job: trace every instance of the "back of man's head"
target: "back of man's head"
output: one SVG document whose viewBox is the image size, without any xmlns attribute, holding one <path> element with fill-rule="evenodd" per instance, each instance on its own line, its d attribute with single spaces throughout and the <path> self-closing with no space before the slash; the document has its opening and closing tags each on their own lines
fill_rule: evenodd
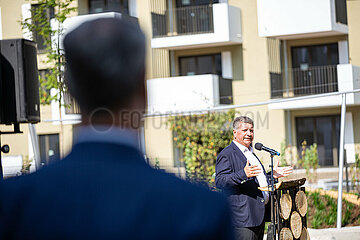
<svg viewBox="0 0 360 240">
<path fill-rule="evenodd" d="M 130 101 L 138 90 L 144 88 L 145 56 L 145 38 L 137 23 L 133 22 L 128 19 L 110 18 L 103 18 L 86 22 L 65 36 L 64 44 L 66 63 L 66 79 L 70 92 L 77 101 L 83 114 L 90 114 L 95 110 L 99 108 L 104 108 L 110 111 L 118 111 L 122 108 L 129 107 Z"/>
</svg>

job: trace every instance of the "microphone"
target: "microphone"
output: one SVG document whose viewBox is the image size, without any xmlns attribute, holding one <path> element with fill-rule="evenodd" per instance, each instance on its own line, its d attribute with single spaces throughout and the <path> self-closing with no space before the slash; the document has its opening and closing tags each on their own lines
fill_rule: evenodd
<svg viewBox="0 0 360 240">
<path fill-rule="evenodd" d="M 273 149 L 271 149 L 267 147 L 263 146 L 263 144 L 261 143 L 256 143 L 255 145 L 255 149 L 259 150 L 259 151 L 263 150 L 269 152 L 270 154 L 280 156 L 280 153 Z"/>
</svg>

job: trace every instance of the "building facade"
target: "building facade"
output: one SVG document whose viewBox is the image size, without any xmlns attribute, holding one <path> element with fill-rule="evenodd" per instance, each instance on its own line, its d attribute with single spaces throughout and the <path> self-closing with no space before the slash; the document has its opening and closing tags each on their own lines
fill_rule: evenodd
<svg viewBox="0 0 360 240">
<path fill-rule="evenodd" d="M 148 111 L 144 128 L 146 155 L 152 163 L 158 162 L 161 168 L 173 173 L 184 175 L 184 170 L 173 142 L 174 136 L 166 124 L 168 115 L 175 113 L 193 113 L 234 105 L 239 113 L 253 118 L 255 122 L 255 140 L 279 150 L 284 142 L 294 154 L 288 163 L 295 164 L 296 151 L 299 155 L 302 143 L 305 139 L 308 145 L 317 143 L 321 177 L 337 179 L 339 147 L 341 95 L 335 93 L 360 89 L 360 48 L 357 43 L 360 38 L 359 2 L 340 0 L 299 1 L 293 0 L 260 0 L 254 1 L 232 0 L 79 0 L 74 2 L 80 15 L 110 11 L 117 11 L 137 18 L 147 38 L 147 83 Z M 55 103 L 53 106 L 42 106 L 42 122 L 36 125 L 42 155 L 47 159 L 67 153 L 71 147 L 77 122 L 69 121 L 79 115 L 63 108 L 61 116 L 70 120 L 59 124 L 59 109 Z M 345 145 L 347 162 L 355 162 L 355 153 L 360 153 L 360 93 L 347 94 Z M 24 37 L 19 21 L 36 2 L 0 0 L 1 16 L 1 39 Z M 11 145 L 11 155 L 32 158 L 32 149 L 27 126 L 23 125 L 24 134 L 2 136 L 2 142 Z M 38 64 L 40 70 L 46 70 L 40 51 Z M 260 151 L 259 156 L 267 166 L 268 156 Z"/>
</svg>

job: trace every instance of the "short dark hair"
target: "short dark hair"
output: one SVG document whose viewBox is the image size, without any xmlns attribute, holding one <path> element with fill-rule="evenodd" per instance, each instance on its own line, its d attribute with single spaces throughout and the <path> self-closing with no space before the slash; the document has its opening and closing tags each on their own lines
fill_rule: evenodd
<svg viewBox="0 0 360 240">
<path fill-rule="evenodd" d="M 233 129 L 236 130 L 237 130 L 241 122 L 242 123 L 248 123 L 252 125 L 253 127 L 254 125 L 254 123 L 252 119 L 246 116 L 238 116 L 240 117 L 236 117 L 233 122 Z"/>
<path fill-rule="evenodd" d="M 80 107 L 81 111 L 89 113 L 98 108 L 107 108 L 113 110 L 125 106 L 141 84 L 145 84 L 144 80 L 145 64 L 145 37 L 137 23 L 123 17 L 121 18 L 102 18 L 86 22 L 82 24 L 74 30 L 66 35 L 64 39 L 64 44 L 66 63 L 66 73 L 65 77 L 70 93 L 77 101 Z"/>
</svg>

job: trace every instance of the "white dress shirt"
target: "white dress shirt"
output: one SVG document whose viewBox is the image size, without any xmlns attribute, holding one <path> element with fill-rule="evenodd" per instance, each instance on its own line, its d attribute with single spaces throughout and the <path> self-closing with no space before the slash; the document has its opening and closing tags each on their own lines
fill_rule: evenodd
<svg viewBox="0 0 360 240">
<path fill-rule="evenodd" d="M 268 186 L 267 178 L 266 177 L 261 164 L 257 157 L 255 156 L 253 152 L 253 148 L 251 146 L 248 148 L 241 144 L 235 141 L 233 141 L 235 144 L 245 156 L 247 160 L 249 160 L 250 165 L 256 165 L 262 170 L 260 174 L 257 176 L 256 177 L 260 186 L 260 187 L 264 187 Z M 265 204 L 268 203 L 269 199 L 269 193 L 265 191 L 262 191 L 263 196 L 265 201 Z"/>
</svg>

